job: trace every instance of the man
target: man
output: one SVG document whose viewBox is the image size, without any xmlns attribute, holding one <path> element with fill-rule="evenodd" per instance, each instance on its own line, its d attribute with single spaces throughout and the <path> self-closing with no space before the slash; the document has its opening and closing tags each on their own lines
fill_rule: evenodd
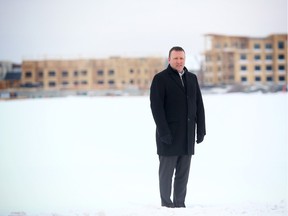
<svg viewBox="0 0 288 216">
<path fill-rule="evenodd" d="M 185 199 L 190 167 L 191 158 L 194 153 L 195 131 L 197 125 L 197 143 L 201 143 L 206 135 L 205 122 L 205 116 L 203 103 L 201 94 L 196 75 L 189 73 L 185 66 L 185 51 L 180 47 L 174 47 L 169 50 L 168 67 L 154 76 L 151 86 L 150 96 L 151 108 L 154 120 L 156 124 L 156 133 L 157 153 L 159 156 L 160 165 L 159 166 L 159 182 L 161 201 L 162 206 L 169 207 L 185 207 Z M 171 197 L 172 178 L 175 171 L 173 193 L 173 203 Z"/>
</svg>

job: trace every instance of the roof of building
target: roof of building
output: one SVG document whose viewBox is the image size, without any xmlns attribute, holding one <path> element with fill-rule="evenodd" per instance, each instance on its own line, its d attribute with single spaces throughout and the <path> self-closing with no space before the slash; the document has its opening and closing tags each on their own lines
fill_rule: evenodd
<svg viewBox="0 0 288 216">
<path fill-rule="evenodd" d="M 7 72 L 5 77 L 4 80 L 20 80 L 21 78 L 21 73 L 17 72 Z"/>
<path fill-rule="evenodd" d="M 260 37 L 246 36 L 234 35 L 218 34 L 208 33 L 203 36 L 214 37 L 225 37 L 234 38 L 249 39 L 264 39 L 269 38 L 275 36 L 283 36 L 288 37 L 288 34 L 284 33 L 271 34 L 265 37 Z"/>
</svg>

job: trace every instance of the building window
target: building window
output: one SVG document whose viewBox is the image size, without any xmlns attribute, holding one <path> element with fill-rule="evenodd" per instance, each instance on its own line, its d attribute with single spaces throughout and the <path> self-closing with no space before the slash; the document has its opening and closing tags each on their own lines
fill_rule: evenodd
<svg viewBox="0 0 288 216">
<path fill-rule="evenodd" d="M 25 85 L 25 87 L 33 87 L 33 84 L 30 82 L 26 82 Z"/>
<path fill-rule="evenodd" d="M 66 71 L 62 71 L 62 77 L 68 77 L 68 72 Z"/>
<path fill-rule="evenodd" d="M 56 72 L 54 71 L 49 71 L 48 75 L 49 73 L 49 77 L 53 77 L 56 76 Z"/>
<path fill-rule="evenodd" d="M 272 65 L 266 65 L 266 71 L 272 71 Z"/>
<path fill-rule="evenodd" d="M 260 44 L 256 43 L 255 45 L 254 43 L 254 49 L 260 49 Z"/>
<path fill-rule="evenodd" d="M 56 85 L 56 83 L 54 82 L 50 82 L 48 83 L 49 87 L 55 87 Z"/>
<path fill-rule="evenodd" d="M 257 65 L 254 67 L 255 71 L 260 71 L 261 70 L 261 66 Z"/>
<path fill-rule="evenodd" d="M 82 80 L 84 81 L 81 81 L 82 86 L 83 85 L 87 85 L 87 81 L 86 80 Z"/>
<path fill-rule="evenodd" d="M 272 44 L 271 43 L 267 43 L 266 45 L 265 43 L 265 48 L 268 49 L 272 49 Z"/>
<path fill-rule="evenodd" d="M 281 54 L 279 55 L 278 56 L 278 60 L 284 60 L 285 58 L 286 57 L 282 54 Z"/>
<path fill-rule="evenodd" d="M 97 83 L 99 85 L 103 85 L 104 83 L 104 81 L 102 80 L 98 80 Z"/>
<path fill-rule="evenodd" d="M 113 71 L 112 69 L 108 71 L 109 76 L 110 75 L 114 75 L 115 74 L 114 69 Z"/>
<path fill-rule="evenodd" d="M 134 70 L 132 69 L 130 69 L 130 74 L 133 74 L 134 72 Z"/>
<path fill-rule="evenodd" d="M 261 56 L 259 55 L 255 55 L 254 58 L 254 60 L 258 61 L 261 60 Z"/>
<path fill-rule="evenodd" d="M 238 48 L 238 42 L 233 42 L 232 45 L 232 47 Z"/>
<path fill-rule="evenodd" d="M 241 65 L 241 71 L 246 71 L 247 70 L 247 66 L 243 65 Z"/>
<path fill-rule="evenodd" d="M 86 76 L 87 75 L 87 71 L 86 70 L 82 70 L 81 73 L 82 76 Z"/>
<path fill-rule="evenodd" d="M 115 81 L 114 80 L 110 80 L 108 81 L 109 85 L 114 85 L 115 83 Z"/>
<path fill-rule="evenodd" d="M 247 58 L 246 54 L 241 54 L 240 57 L 241 60 L 246 60 Z"/>
<path fill-rule="evenodd" d="M 28 71 L 26 72 L 25 73 L 25 78 L 31 78 L 32 76 L 32 72 Z"/>
<path fill-rule="evenodd" d="M 43 78 L 43 71 L 38 71 L 38 78 Z"/>
<path fill-rule="evenodd" d="M 267 76 L 269 77 L 266 77 L 266 81 L 269 82 L 273 81 L 273 78 L 271 76 Z"/>
<path fill-rule="evenodd" d="M 62 84 L 64 86 L 68 85 L 69 83 L 67 81 L 63 81 Z"/>
<path fill-rule="evenodd" d="M 74 81 L 74 85 L 77 86 L 78 86 L 78 81 Z"/>
<path fill-rule="evenodd" d="M 246 82 L 247 81 L 247 77 L 241 77 L 241 82 Z"/>
<path fill-rule="evenodd" d="M 247 49 L 247 44 L 245 43 L 240 43 L 240 48 L 243 49 Z"/>
<path fill-rule="evenodd" d="M 285 81 L 285 76 L 279 76 L 279 81 Z"/>
<path fill-rule="evenodd" d="M 266 55 L 266 60 L 272 60 L 273 59 L 272 55 Z"/>
<path fill-rule="evenodd" d="M 261 77 L 257 76 L 255 78 L 256 83 L 257 82 L 261 81 Z"/>
<path fill-rule="evenodd" d="M 74 77 L 77 77 L 78 75 L 78 71 L 74 71 Z"/>
<path fill-rule="evenodd" d="M 134 80 L 131 79 L 130 82 L 130 84 L 134 84 Z"/>
<path fill-rule="evenodd" d="M 98 70 L 97 73 L 98 76 L 103 76 L 104 75 L 104 71 L 102 70 Z"/>
<path fill-rule="evenodd" d="M 278 68 L 278 70 L 282 70 L 281 71 L 285 70 L 285 65 L 279 65 Z"/>
<path fill-rule="evenodd" d="M 278 44 L 278 48 L 280 49 L 284 49 L 284 42 L 283 41 L 279 41 Z"/>
</svg>

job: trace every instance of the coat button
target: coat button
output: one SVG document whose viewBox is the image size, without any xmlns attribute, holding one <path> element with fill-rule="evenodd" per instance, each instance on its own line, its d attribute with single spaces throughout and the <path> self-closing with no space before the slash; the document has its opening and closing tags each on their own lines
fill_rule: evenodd
<svg viewBox="0 0 288 216">
<path fill-rule="evenodd" d="M 188 118 L 188 123 L 190 120 L 190 118 Z"/>
</svg>

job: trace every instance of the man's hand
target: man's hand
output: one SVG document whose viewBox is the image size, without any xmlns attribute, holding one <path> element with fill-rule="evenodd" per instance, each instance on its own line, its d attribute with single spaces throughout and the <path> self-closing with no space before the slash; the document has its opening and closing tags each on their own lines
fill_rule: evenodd
<svg viewBox="0 0 288 216">
<path fill-rule="evenodd" d="M 162 142 L 167 144 L 170 145 L 172 144 L 172 136 L 169 134 L 166 135 L 161 137 L 160 138 Z"/>
<path fill-rule="evenodd" d="M 201 143 L 204 139 L 204 136 L 197 136 L 197 141 L 196 139 L 197 144 Z"/>
</svg>

